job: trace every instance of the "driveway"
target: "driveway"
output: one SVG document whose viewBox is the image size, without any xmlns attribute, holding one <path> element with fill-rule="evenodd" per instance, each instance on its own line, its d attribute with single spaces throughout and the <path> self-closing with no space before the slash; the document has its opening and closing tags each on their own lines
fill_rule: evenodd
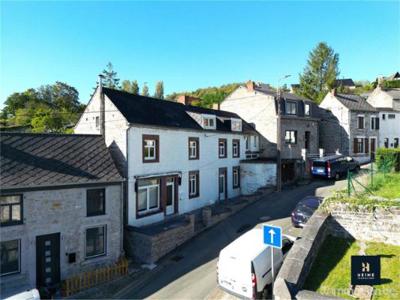
<svg viewBox="0 0 400 300">
<path fill-rule="evenodd" d="M 210 299 L 233 298 L 217 288 L 216 277 L 216 264 L 219 252 L 224 247 L 245 232 L 258 224 L 266 222 L 284 227 L 282 232 L 297 237 L 302 230 L 291 227 L 290 214 L 299 200 L 308 195 L 328 196 L 334 190 L 342 189 L 347 185 L 345 180 L 335 182 L 323 180 L 318 180 L 306 185 L 295 187 L 290 187 L 279 193 L 273 193 L 243 209 L 236 214 L 231 216 L 215 226 L 197 236 L 171 253 L 161 260 L 156 268 L 137 281 L 130 283 L 113 296 L 116 298 L 134 298 L 165 299 L 169 298 L 180 299 Z"/>
</svg>

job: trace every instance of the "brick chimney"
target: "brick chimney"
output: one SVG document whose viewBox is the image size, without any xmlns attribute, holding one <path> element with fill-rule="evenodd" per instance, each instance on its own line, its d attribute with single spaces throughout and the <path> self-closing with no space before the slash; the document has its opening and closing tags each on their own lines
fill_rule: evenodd
<svg viewBox="0 0 400 300">
<path fill-rule="evenodd" d="M 249 81 L 246 82 L 246 86 L 249 92 L 250 91 L 254 91 L 254 87 L 255 85 L 254 81 L 249 80 Z"/>
<path fill-rule="evenodd" d="M 186 95 L 179 95 L 176 99 L 177 102 L 186 105 L 192 105 L 196 102 L 200 102 L 201 100 L 199 98 Z"/>
<path fill-rule="evenodd" d="M 334 96 L 336 96 L 337 92 L 336 94 L 336 88 L 334 88 L 331 90 L 331 94 Z"/>
<path fill-rule="evenodd" d="M 220 103 L 213 103 L 212 105 L 212 109 L 216 110 L 220 110 Z"/>
</svg>

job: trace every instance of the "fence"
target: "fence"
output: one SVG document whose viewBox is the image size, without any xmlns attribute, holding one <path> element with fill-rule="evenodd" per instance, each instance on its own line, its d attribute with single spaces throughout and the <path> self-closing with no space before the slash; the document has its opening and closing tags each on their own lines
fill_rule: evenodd
<svg viewBox="0 0 400 300">
<path fill-rule="evenodd" d="M 101 283 L 107 282 L 120 276 L 127 275 L 128 273 L 128 262 L 124 257 L 114 265 L 106 267 L 99 268 L 95 270 L 83 273 L 65 280 L 62 285 L 62 293 L 64 297 L 67 297 L 82 290 L 93 287 Z"/>
</svg>

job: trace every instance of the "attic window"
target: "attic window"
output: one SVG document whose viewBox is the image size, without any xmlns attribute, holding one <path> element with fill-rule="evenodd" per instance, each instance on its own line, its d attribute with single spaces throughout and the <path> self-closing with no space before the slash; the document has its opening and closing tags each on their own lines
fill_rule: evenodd
<svg viewBox="0 0 400 300">
<path fill-rule="evenodd" d="M 292 101 L 286 101 L 285 107 L 286 109 L 286 114 L 291 115 L 296 115 L 297 113 L 297 103 Z"/>
<path fill-rule="evenodd" d="M 242 121 L 238 119 L 231 119 L 231 129 L 232 131 L 236 131 L 238 132 L 242 131 Z"/>
<path fill-rule="evenodd" d="M 310 115 L 310 104 L 305 104 L 304 111 L 305 115 L 308 116 Z"/>
<path fill-rule="evenodd" d="M 216 127 L 215 117 L 213 116 L 203 116 L 203 127 L 206 129 L 215 129 Z"/>
</svg>

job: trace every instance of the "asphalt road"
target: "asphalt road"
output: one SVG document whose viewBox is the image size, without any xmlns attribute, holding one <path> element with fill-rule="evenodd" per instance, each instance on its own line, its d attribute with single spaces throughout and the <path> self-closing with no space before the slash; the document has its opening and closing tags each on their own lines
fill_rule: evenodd
<svg viewBox="0 0 400 300">
<path fill-rule="evenodd" d="M 297 237 L 302 230 L 291 227 L 290 216 L 291 212 L 299 200 L 308 195 L 328 196 L 333 190 L 342 189 L 345 185 L 345 181 L 336 182 L 321 180 L 302 186 L 289 188 L 279 193 L 272 193 L 265 198 L 254 203 L 194 238 L 163 259 L 156 268 L 139 280 L 128 285 L 115 294 L 115 298 L 134 299 L 142 298 L 157 299 L 229 299 L 233 298 L 220 290 L 217 286 L 216 279 L 216 264 L 219 251 L 232 241 L 249 229 L 262 223 L 268 223 L 282 226 L 284 233 Z"/>
</svg>

